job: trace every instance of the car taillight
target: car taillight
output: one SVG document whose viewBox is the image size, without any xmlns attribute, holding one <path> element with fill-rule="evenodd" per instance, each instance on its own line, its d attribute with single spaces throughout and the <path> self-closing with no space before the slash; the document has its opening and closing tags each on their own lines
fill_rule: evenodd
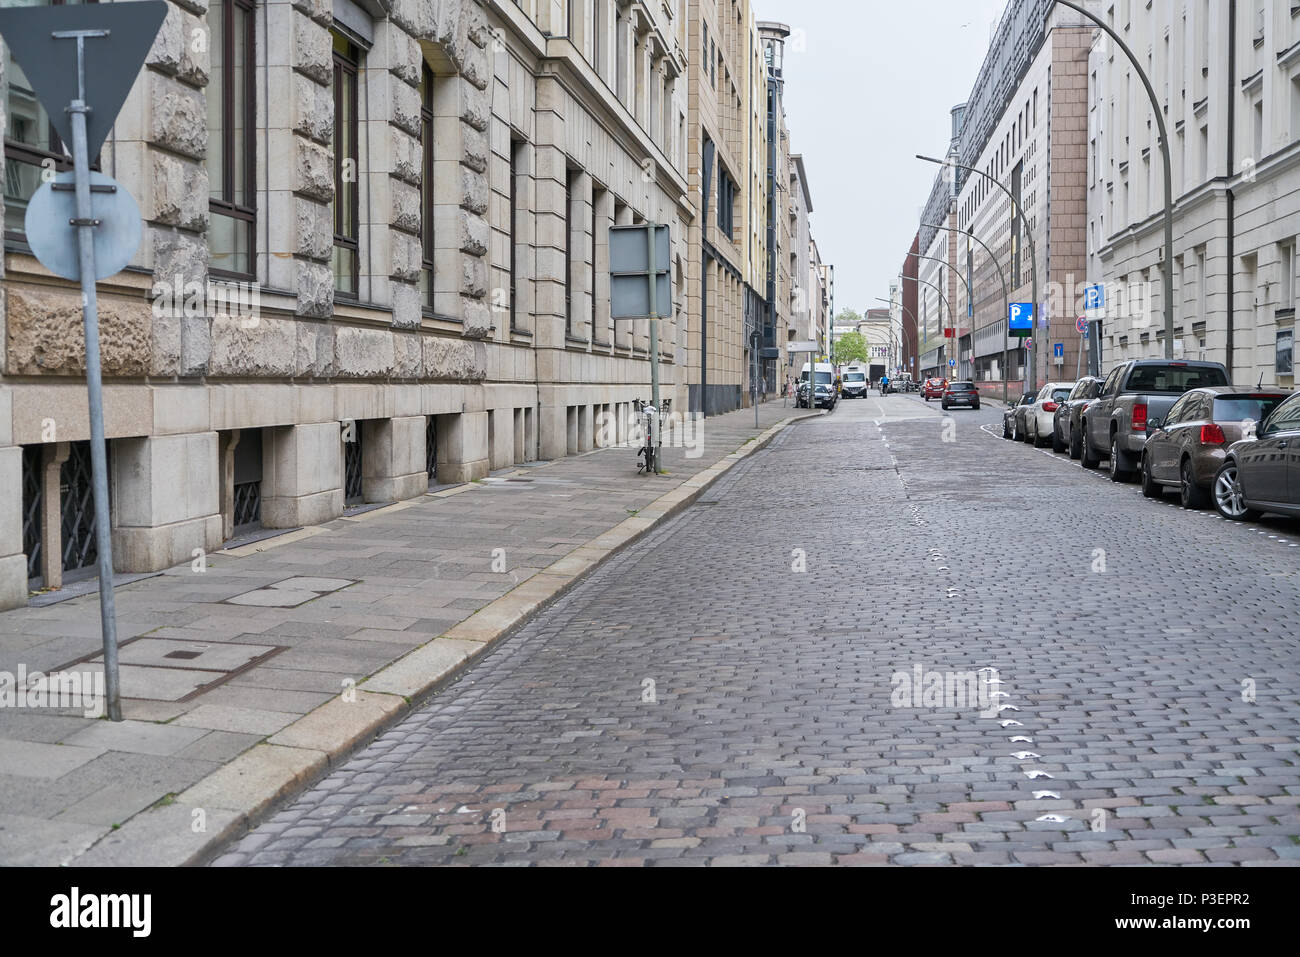
<svg viewBox="0 0 1300 957">
<path fill-rule="evenodd" d="M 1044 403 L 1043 408 L 1044 412 L 1055 412 L 1058 407 L 1057 403 L 1050 401 Z"/>
<path fill-rule="evenodd" d="M 1143 403 L 1139 403 L 1134 406 L 1132 414 L 1131 427 L 1133 431 L 1145 431 L 1147 426 L 1148 410 L 1147 404 Z"/>
<path fill-rule="evenodd" d="M 1226 440 L 1225 434 L 1219 425 L 1215 424 L 1209 424 L 1201 426 L 1200 435 L 1200 440 L 1201 444 L 1210 445 L 1218 445 L 1225 444 Z"/>
</svg>

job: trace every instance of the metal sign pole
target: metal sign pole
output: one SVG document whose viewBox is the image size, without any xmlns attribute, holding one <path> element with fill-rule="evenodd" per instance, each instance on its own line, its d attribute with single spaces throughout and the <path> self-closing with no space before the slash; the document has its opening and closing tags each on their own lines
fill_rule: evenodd
<svg viewBox="0 0 1300 957">
<path fill-rule="evenodd" d="M 122 721 L 113 586 L 113 570 L 100 354 L 98 333 L 94 246 L 94 228 L 98 223 L 93 216 L 85 118 L 89 110 L 85 102 L 84 41 L 86 37 L 108 37 L 108 30 L 55 31 L 55 38 L 75 39 L 77 46 L 78 98 L 67 107 L 71 120 L 76 209 L 76 218 L 69 223 L 77 228 L 84 325 L 86 378 L 88 389 L 93 496 L 95 517 L 107 714 L 111 721 Z"/>
<path fill-rule="evenodd" d="M 658 223 L 650 223 L 647 230 L 648 242 L 649 300 L 649 326 L 652 399 L 655 415 L 652 419 L 652 446 L 655 451 L 655 474 L 662 474 L 659 450 L 661 423 L 659 360 L 657 287 L 656 240 Z"/>
</svg>

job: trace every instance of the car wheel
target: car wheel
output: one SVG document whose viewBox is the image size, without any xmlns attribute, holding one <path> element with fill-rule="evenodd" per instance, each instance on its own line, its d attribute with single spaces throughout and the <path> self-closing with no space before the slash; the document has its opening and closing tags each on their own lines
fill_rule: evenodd
<svg viewBox="0 0 1300 957">
<path fill-rule="evenodd" d="M 1047 445 L 1048 441 L 1046 437 L 1042 436 L 1038 426 L 1036 423 L 1032 443 L 1035 448 L 1041 448 Z"/>
<path fill-rule="evenodd" d="M 1059 430 L 1054 423 L 1051 440 L 1052 448 L 1053 452 L 1058 454 L 1063 453 L 1067 450 L 1067 444 L 1060 439 Z"/>
<path fill-rule="evenodd" d="M 980 405 L 977 401 L 973 406 L 973 410 L 979 412 L 981 407 Z"/>
<path fill-rule="evenodd" d="M 1031 443 L 1034 441 L 1029 432 L 1028 422 L 1020 436 L 1021 440 L 1027 444 Z"/>
<path fill-rule="evenodd" d="M 1213 498 L 1215 507 L 1221 516 L 1232 521 L 1256 521 L 1260 516 L 1260 511 L 1246 507 L 1244 495 L 1239 482 L 1237 463 L 1229 461 L 1222 466 L 1216 475 L 1213 486 Z"/>
<path fill-rule="evenodd" d="M 1012 434 L 1009 427 L 1009 424 L 1006 418 L 1004 416 L 1003 425 L 1003 438 L 1008 440 L 1012 438 Z"/>
<path fill-rule="evenodd" d="M 1208 497 L 1204 489 L 1196 484 L 1190 459 L 1185 459 L 1182 464 L 1180 472 L 1180 499 L 1183 509 L 1196 510 L 1204 509 L 1208 503 Z"/>
<path fill-rule="evenodd" d="M 1071 424 L 1070 431 L 1070 436 L 1068 444 L 1069 456 L 1072 460 L 1078 460 L 1082 454 L 1082 445 L 1078 431 Z"/>
<path fill-rule="evenodd" d="M 1162 497 L 1163 489 L 1154 479 L 1151 470 L 1149 456 L 1143 454 L 1141 469 L 1141 488 L 1143 496 L 1153 499 L 1158 499 Z"/>
<path fill-rule="evenodd" d="M 942 402 L 941 404 L 941 408 L 945 411 L 949 410 L 949 406 L 947 402 Z"/>
<path fill-rule="evenodd" d="M 1110 478 L 1112 482 L 1120 483 L 1130 481 L 1131 473 L 1121 467 L 1121 453 L 1118 446 L 1118 433 L 1114 433 L 1111 438 L 1110 455 Z"/>
<path fill-rule="evenodd" d="M 1084 423 L 1082 430 L 1083 433 L 1081 451 L 1081 464 L 1083 468 L 1093 470 L 1099 467 L 1101 459 L 1092 447 L 1086 423 Z"/>
</svg>

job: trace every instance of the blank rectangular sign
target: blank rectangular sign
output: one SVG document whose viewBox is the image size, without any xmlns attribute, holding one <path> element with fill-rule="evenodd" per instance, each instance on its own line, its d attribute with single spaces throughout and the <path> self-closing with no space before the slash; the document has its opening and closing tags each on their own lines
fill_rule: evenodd
<svg viewBox="0 0 1300 957">
<path fill-rule="evenodd" d="M 610 227 L 609 241 L 610 253 L 610 269 L 612 273 L 637 272 L 648 272 L 648 242 L 647 238 L 648 225 Z M 656 271 L 667 271 L 671 263 L 671 245 L 670 228 L 664 224 L 656 228 Z"/>
<path fill-rule="evenodd" d="M 611 316 L 615 319 L 635 319 L 649 316 L 649 289 L 646 274 L 634 275 L 611 276 Z M 672 315 L 672 294 L 670 276 L 665 272 L 657 275 L 656 299 L 657 314 L 661 317 Z"/>
</svg>

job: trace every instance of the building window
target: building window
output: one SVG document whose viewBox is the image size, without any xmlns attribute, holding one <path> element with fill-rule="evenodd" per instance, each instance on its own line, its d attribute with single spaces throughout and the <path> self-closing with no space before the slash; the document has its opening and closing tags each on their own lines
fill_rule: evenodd
<svg viewBox="0 0 1300 957">
<path fill-rule="evenodd" d="M 577 174 L 571 170 L 567 175 L 566 182 L 564 232 L 565 241 L 564 248 L 564 283 L 566 335 L 573 336 L 574 254 L 574 221 L 573 210 L 575 199 Z"/>
<path fill-rule="evenodd" d="M 726 171 L 720 169 L 718 179 L 718 198 L 717 223 L 720 230 L 729 240 L 734 239 L 734 204 L 737 191 L 737 186 Z"/>
<path fill-rule="evenodd" d="M 1279 376 L 1293 376 L 1293 367 L 1294 328 L 1277 331 L 1276 345 L 1275 374 Z"/>
<path fill-rule="evenodd" d="M 340 298 L 357 299 L 359 282 L 359 213 L 358 84 L 360 53 L 357 47 L 341 34 L 333 33 L 333 65 L 335 192 L 333 200 L 334 226 L 333 270 L 335 294 Z"/>
<path fill-rule="evenodd" d="M 431 312 L 434 307 L 434 258 L 435 254 L 434 217 L 435 208 L 434 185 L 435 156 L 433 99 L 434 77 L 427 64 L 422 70 L 421 93 L 421 137 L 422 159 L 421 200 L 421 234 L 422 256 L 421 287 L 423 307 Z"/>
<path fill-rule="evenodd" d="M 209 138 L 207 157 L 210 197 L 210 223 L 208 233 L 211 272 L 215 275 L 251 277 L 254 273 L 256 206 L 255 101 L 254 12 L 252 0 L 213 0 L 208 10 L 211 62 L 207 99 Z"/>
<path fill-rule="evenodd" d="M 524 143 L 520 141 L 513 141 L 511 145 L 509 183 L 509 292 L 510 328 L 513 332 L 521 328 L 519 321 L 518 257 L 520 238 L 518 231 L 519 227 L 519 181 L 522 174 Z"/>
<path fill-rule="evenodd" d="M 4 191 L 4 239 L 25 242 L 24 220 L 28 201 L 40 184 L 44 165 L 58 172 L 72 170 L 72 162 L 45 111 L 34 94 L 22 69 L 14 60 L 6 43 L 4 49 L 4 76 L 7 81 L 5 113 L 8 119 L 4 141 L 5 176 Z M 22 6 L 63 6 L 64 0 L 30 0 Z M 92 169 L 100 169 L 97 160 L 91 163 Z"/>
</svg>

